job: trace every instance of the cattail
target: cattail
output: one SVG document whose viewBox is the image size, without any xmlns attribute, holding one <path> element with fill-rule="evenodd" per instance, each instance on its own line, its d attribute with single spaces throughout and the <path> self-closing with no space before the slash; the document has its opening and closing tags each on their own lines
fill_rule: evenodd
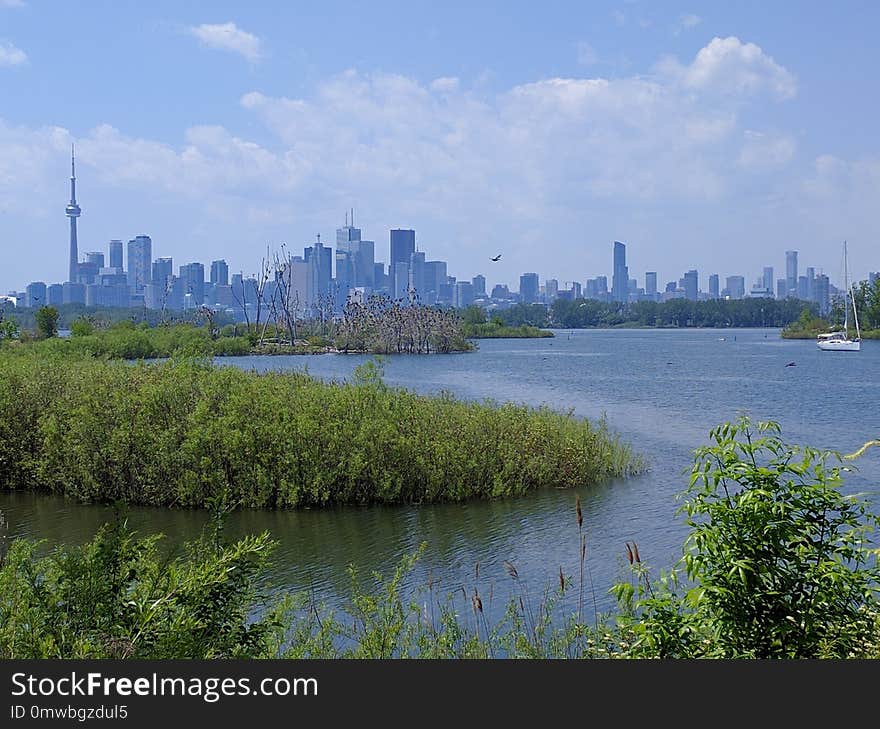
<svg viewBox="0 0 880 729">
<path fill-rule="evenodd" d="M 483 612 L 482 602 L 480 597 L 477 591 L 475 590 L 472 600 L 475 612 Z"/>
<path fill-rule="evenodd" d="M 475 580 L 479 580 L 479 573 L 480 563 L 476 561 L 475 566 Z"/>
<path fill-rule="evenodd" d="M 631 548 L 628 542 L 625 543 L 626 548 L 628 561 L 630 565 L 633 563 L 634 559 L 633 553 Z"/>
<path fill-rule="evenodd" d="M 519 600 L 519 604 L 523 615 L 525 615 L 525 611 L 524 604 L 522 597 L 520 595 Z"/>
<path fill-rule="evenodd" d="M 576 498 L 576 513 L 578 528 L 581 529 L 583 519 L 582 515 L 581 504 L 579 494 Z"/>
<path fill-rule="evenodd" d="M 634 558 L 636 563 L 640 563 L 640 558 L 638 549 L 637 545 L 635 541 L 632 542 L 633 552 Z"/>
<path fill-rule="evenodd" d="M 560 590 L 564 592 L 565 586 L 564 576 L 563 573 L 562 568 L 560 565 L 559 572 L 559 576 Z"/>
<path fill-rule="evenodd" d="M 514 565 L 508 561 L 504 559 L 503 564 L 505 568 L 508 573 L 512 578 L 517 579 L 518 577 L 518 573 Z"/>
<path fill-rule="evenodd" d="M 581 540 L 581 547 L 580 556 L 581 562 L 583 562 L 585 558 L 586 548 L 586 538 L 584 535 Z"/>
</svg>

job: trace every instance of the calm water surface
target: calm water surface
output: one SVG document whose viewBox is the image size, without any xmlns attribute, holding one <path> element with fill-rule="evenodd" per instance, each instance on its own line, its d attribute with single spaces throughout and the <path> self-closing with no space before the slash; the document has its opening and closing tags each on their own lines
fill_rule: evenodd
<svg viewBox="0 0 880 729">
<path fill-rule="evenodd" d="M 229 537 L 269 530 L 280 543 L 271 580 L 280 589 L 311 589 L 329 604 L 342 605 L 348 593 L 350 563 L 366 576 L 375 570 L 388 575 L 402 556 L 427 543 L 423 559 L 408 581 L 414 588 L 432 579 L 442 593 L 464 585 L 471 593 L 475 563 L 480 562 L 480 589 L 485 607 L 497 615 L 514 588 L 501 562 L 511 560 L 533 596 L 555 581 L 560 565 L 569 576 L 578 574 L 578 537 L 574 514 L 575 493 L 581 494 L 588 545 L 588 561 L 599 609 L 611 608 L 608 587 L 623 574 L 624 541 L 637 540 L 643 560 L 665 568 L 677 558 L 685 531 L 674 498 L 684 487 L 693 449 L 706 442 L 708 429 L 745 411 L 754 418 L 778 420 L 788 440 L 850 453 L 868 439 L 880 437 L 880 341 L 866 341 L 860 354 L 820 352 L 813 341 L 782 341 L 777 330 L 618 330 L 557 331 L 554 340 L 481 340 L 478 352 L 445 356 L 400 356 L 385 359 L 385 382 L 424 393 L 449 391 L 462 398 L 543 404 L 593 419 L 605 415 L 611 427 L 648 459 L 650 471 L 646 475 L 585 490 L 547 490 L 505 501 L 413 507 L 379 507 L 275 512 L 245 511 L 229 518 Z M 111 514 L 107 507 L 78 505 L 55 497 L 0 494 L 0 507 L 9 522 L 10 536 L 40 537 L 53 543 L 86 541 Z M 346 379 L 367 357 L 351 355 L 234 358 L 218 360 L 219 364 L 258 370 L 297 369 L 325 379 Z M 144 532 L 162 531 L 172 544 L 196 536 L 206 521 L 205 512 L 134 508 L 129 521 Z M 874 449 L 858 462 L 859 472 L 848 475 L 846 490 L 864 492 L 880 512 L 880 449 Z"/>
</svg>

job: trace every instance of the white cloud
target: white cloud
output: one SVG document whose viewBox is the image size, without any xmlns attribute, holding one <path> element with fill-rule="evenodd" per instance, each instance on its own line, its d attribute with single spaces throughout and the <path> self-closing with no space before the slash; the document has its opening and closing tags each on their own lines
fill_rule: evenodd
<svg viewBox="0 0 880 729">
<path fill-rule="evenodd" d="M 431 89 L 440 92 L 453 92 L 458 90 L 459 86 L 459 79 L 456 77 L 440 77 L 431 82 Z"/>
<path fill-rule="evenodd" d="M 685 14 L 679 17 L 679 25 L 683 28 L 689 29 L 695 27 L 700 24 L 702 20 L 699 16 L 692 14 Z"/>
<path fill-rule="evenodd" d="M 743 43 L 739 38 L 731 36 L 723 39 L 716 37 L 700 50 L 691 64 L 683 67 L 676 59 L 665 59 L 657 65 L 657 70 L 669 77 L 677 80 L 686 88 L 701 92 L 729 95 L 742 95 L 767 91 L 780 100 L 790 99 L 796 94 L 797 84 L 793 74 L 777 63 L 758 46 L 752 43 Z"/>
<path fill-rule="evenodd" d="M 591 44 L 583 41 L 577 44 L 577 57 L 578 63 L 585 66 L 594 65 L 599 61 L 599 57 L 596 51 Z"/>
<path fill-rule="evenodd" d="M 261 42 L 258 37 L 239 28 L 232 21 L 221 24 L 204 24 L 189 28 L 189 32 L 198 39 L 207 47 L 215 49 L 229 51 L 240 55 L 252 63 L 258 62 L 262 55 Z"/>
<path fill-rule="evenodd" d="M 751 170 L 764 171 L 775 169 L 784 165 L 793 159 L 796 149 L 795 139 L 787 135 L 776 135 L 745 129 L 743 145 L 737 161 L 740 167 Z"/>
<path fill-rule="evenodd" d="M 20 8 L 25 6 L 24 0 L 0 0 L 0 7 L 13 8 Z"/>
<path fill-rule="evenodd" d="M 0 67 L 5 66 L 13 66 L 23 64 L 27 62 L 27 56 L 23 51 L 12 44 L 7 42 L 0 41 Z"/>
</svg>

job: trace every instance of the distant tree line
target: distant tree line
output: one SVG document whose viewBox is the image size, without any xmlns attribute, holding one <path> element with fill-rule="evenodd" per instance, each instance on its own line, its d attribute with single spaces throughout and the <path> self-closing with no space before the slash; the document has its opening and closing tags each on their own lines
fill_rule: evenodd
<svg viewBox="0 0 880 729">
<path fill-rule="evenodd" d="M 817 304 L 794 299 L 751 298 L 734 300 L 720 299 L 701 301 L 674 299 L 664 302 L 643 301 L 631 303 L 607 302 L 591 299 L 580 298 L 575 300 L 556 299 L 550 307 L 539 304 L 520 304 L 494 313 L 506 326 L 519 326 L 523 324 L 540 327 L 559 328 L 662 327 L 783 327 L 797 320 L 805 307 L 815 315 L 819 315 Z"/>
</svg>

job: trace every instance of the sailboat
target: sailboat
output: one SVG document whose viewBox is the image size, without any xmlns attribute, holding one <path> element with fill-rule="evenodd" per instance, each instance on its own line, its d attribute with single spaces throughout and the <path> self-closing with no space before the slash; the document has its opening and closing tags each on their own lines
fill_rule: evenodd
<svg viewBox="0 0 880 729">
<path fill-rule="evenodd" d="M 827 351 L 860 351 L 861 341 L 854 292 L 848 281 L 847 262 L 846 241 L 844 241 L 844 287 L 845 291 L 844 308 L 844 324 L 843 331 L 836 331 L 824 334 L 819 334 L 817 338 L 817 346 L 821 349 Z M 855 339 L 849 339 L 849 313 L 850 301 L 852 306 L 855 328 Z"/>
</svg>

